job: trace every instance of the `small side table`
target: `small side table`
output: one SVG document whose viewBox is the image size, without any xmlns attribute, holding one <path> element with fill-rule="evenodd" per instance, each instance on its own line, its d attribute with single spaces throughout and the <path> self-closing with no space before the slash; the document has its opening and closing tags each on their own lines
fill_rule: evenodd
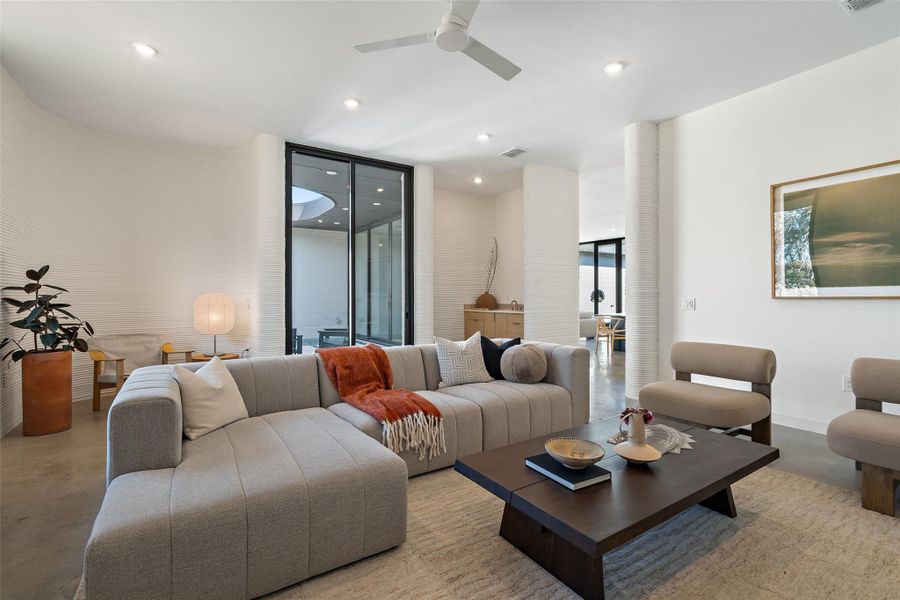
<svg viewBox="0 0 900 600">
<path fill-rule="evenodd" d="M 213 356 L 208 356 L 204 354 L 195 353 L 191 355 L 191 362 L 207 362 L 211 360 Z M 222 360 L 228 360 L 239 359 L 240 355 L 236 353 L 227 353 L 217 356 Z"/>
</svg>

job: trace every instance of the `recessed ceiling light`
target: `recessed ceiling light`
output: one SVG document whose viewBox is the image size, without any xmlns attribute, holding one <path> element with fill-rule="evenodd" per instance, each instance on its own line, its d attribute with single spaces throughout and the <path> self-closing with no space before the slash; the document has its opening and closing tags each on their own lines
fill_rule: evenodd
<svg viewBox="0 0 900 600">
<path fill-rule="evenodd" d="M 603 66 L 603 70 L 607 75 L 612 76 L 618 75 L 625 67 L 625 64 L 622 62 L 617 61 L 611 62 Z"/>
<path fill-rule="evenodd" d="M 134 42 L 131 47 L 139 54 L 144 57 L 151 57 L 157 54 L 158 52 L 155 48 L 145 43 L 141 42 Z"/>
<path fill-rule="evenodd" d="M 383 204 L 380 202 L 373 202 L 373 206 L 380 206 Z"/>
<path fill-rule="evenodd" d="M 384 191 L 384 188 L 377 188 L 377 192 L 381 193 L 382 192 Z"/>
<path fill-rule="evenodd" d="M 473 180 L 474 183 L 479 185 L 483 183 L 483 179 L 479 176 L 476 176 Z"/>
<path fill-rule="evenodd" d="M 335 221 L 334 223 L 335 225 L 339 225 L 342 224 L 338 221 Z"/>
<path fill-rule="evenodd" d="M 343 207 L 342 209 L 343 211 L 347 211 L 350 209 L 347 207 Z"/>
<path fill-rule="evenodd" d="M 492 138 L 492 134 L 487 132 L 482 132 L 484 133 L 478 133 L 476 137 L 477 137 L 478 141 L 482 142 L 483 143 L 487 142 Z"/>
<path fill-rule="evenodd" d="M 349 98 L 344 100 L 345 107 L 349 110 L 356 110 L 360 105 L 360 101 L 353 98 Z"/>
<path fill-rule="evenodd" d="M 325 222 L 321 219 L 318 219 L 317 221 L 318 223 L 322 223 Z"/>
<path fill-rule="evenodd" d="M 328 175 L 337 175 L 338 173 L 337 171 L 331 170 L 327 170 L 326 173 Z"/>
</svg>

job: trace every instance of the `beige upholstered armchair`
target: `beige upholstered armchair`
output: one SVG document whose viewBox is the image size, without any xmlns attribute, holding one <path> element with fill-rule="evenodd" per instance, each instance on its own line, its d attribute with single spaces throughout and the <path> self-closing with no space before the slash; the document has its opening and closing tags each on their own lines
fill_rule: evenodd
<svg viewBox="0 0 900 600">
<path fill-rule="evenodd" d="M 857 358 L 851 368 L 851 378 L 856 400 L 856 409 L 834 419 L 829 425 L 827 432 L 827 442 L 830 449 L 837 454 L 855 460 L 857 468 L 862 469 L 862 507 L 891 516 L 895 516 L 895 494 L 900 476 L 900 416 L 882 412 L 882 403 L 887 402 L 900 404 L 900 360 L 869 358 Z"/>
<path fill-rule="evenodd" d="M 170 343 L 162 343 L 159 335 L 145 333 L 131 333 L 97 336 L 89 339 L 89 354 L 93 362 L 93 411 L 100 410 L 100 394 L 103 389 L 114 388 L 118 390 L 133 370 L 141 367 L 168 363 L 171 355 L 183 355 L 185 362 L 190 362 L 193 350 L 175 350 Z"/>
<path fill-rule="evenodd" d="M 770 349 L 696 342 L 676 342 L 671 349 L 671 362 L 677 380 L 652 383 L 640 388 L 639 405 L 656 413 L 709 428 L 719 428 L 731 435 L 749 435 L 753 441 L 771 445 L 771 386 L 776 370 L 776 356 Z M 691 382 L 691 374 L 702 375 L 751 383 L 751 391 L 731 389 Z M 752 430 L 743 428 L 749 424 Z"/>
</svg>

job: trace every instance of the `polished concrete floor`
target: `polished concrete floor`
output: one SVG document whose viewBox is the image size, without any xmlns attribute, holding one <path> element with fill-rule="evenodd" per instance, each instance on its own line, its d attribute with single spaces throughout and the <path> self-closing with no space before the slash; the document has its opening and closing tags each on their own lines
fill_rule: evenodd
<svg viewBox="0 0 900 600">
<path fill-rule="evenodd" d="M 102 412 L 92 413 L 89 401 L 74 403 L 72 430 L 43 437 L 23 437 L 20 431 L 14 431 L 0 441 L 0 600 L 37 599 L 71 599 L 82 573 L 82 552 L 104 492 L 105 446 L 105 420 L 110 398 L 106 397 Z M 858 489 L 860 477 L 850 461 L 828 452 L 823 436 L 775 425 L 773 435 L 773 444 L 781 449 L 782 457 L 771 466 L 839 486 Z M 624 406 L 624 354 L 619 351 L 608 357 L 602 346 L 599 355 L 593 355 L 593 343 L 587 343 L 591 351 L 591 419 L 616 415 Z"/>
</svg>

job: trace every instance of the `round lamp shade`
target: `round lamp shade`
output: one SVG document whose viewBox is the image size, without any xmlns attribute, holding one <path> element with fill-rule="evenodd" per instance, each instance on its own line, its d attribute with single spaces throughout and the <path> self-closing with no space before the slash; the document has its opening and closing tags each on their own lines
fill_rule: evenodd
<svg viewBox="0 0 900 600">
<path fill-rule="evenodd" d="M 228 333 L 234 328 L 235 308 L 233 301 L 227 295 L 219 293 L 208 293 L 200 296 L 194 301 L 194 328 L 200 333 L 210 335 L 219 335 Z"/>
</svg>

